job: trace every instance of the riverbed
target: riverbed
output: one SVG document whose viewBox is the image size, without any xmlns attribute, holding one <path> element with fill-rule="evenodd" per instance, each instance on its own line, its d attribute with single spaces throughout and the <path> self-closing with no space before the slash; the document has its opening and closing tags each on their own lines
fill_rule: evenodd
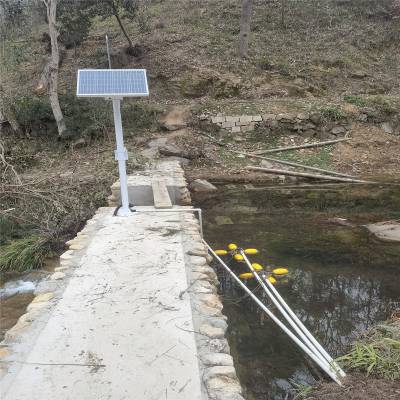
<svg viewBox="0 0 400 400">
<path fill-rule="evenodd" d="M 215 248 L 226 248 L 228 243 L 236 243 L 243 247 L 255 247 L 261 252 L 250 259 L 271 268 L 284 266 L 289 269 L 289 281 L 278 286 L 282 295 L 310 330 L 334 357 L 343 354 L 351 341 L 360 333 L 379 321 L 385 320 L 400 304 L 400 244 L 381 242 L 371 235 L 363 225 L 368 223 L 400 218 L 400 190 L 389 187 L 349 186 L 324 186 L 317 188 L 290 188 L 282 189 L 237 185 L 219 186 L 218 192 L 194 195 L 195 204 L 203 209 L 205 238 Z M 322 375 L 277 327 L 259 311 L 238 287 L 222 276 L 220 290 L 229 324 L 228 338 L 238 375 L 248 400 L 274 399 L 279 400 L 291 398 L 297 385 L 312 385 Z"/>
</svg>

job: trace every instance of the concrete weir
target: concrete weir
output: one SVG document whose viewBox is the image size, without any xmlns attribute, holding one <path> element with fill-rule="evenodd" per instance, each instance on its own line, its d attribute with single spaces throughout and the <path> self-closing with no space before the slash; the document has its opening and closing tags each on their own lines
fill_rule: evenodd
<svg viewBox="0 0 400 400">
<path fill-rule="evenodd" d="M 134 183 L 147 186 L 150 177 L 168 175 L 168 191 L 175 194 L 172 208 L 156 214 L 152 199 L 142 197 L 142 203 L 132 215 L 124 218 L 113 216 L 115 207 L 102 207 L 73 241 L 68 242 L 69 248 L 61 257 L 61 265 L 48 280 L 42 281 L 36 290 L 36 296 L 16 325 L 8 331 L 0 349 L 0 358 L 2 373 L 0 399 L 5 400 L 42 400 L 56 398 L 60 400 L 185 399 L 242 400 L 241 388 L 236 375 L 225 334 L 227 325 L 217 293 L 217 277 L 208 263 L 208 255 L 201 238 L 198 221 L 188 206 L 179 205 L 181 198 L 187 203 L 188 194 L 181 169 L 176 162 L 160 164 L 155 171 L 146 173 L 137 180 L 130 176 L 130 201 L 134 202 L 142 192 Z M 111 201 L 117 201 L 116 190 Z"/>
</svg>

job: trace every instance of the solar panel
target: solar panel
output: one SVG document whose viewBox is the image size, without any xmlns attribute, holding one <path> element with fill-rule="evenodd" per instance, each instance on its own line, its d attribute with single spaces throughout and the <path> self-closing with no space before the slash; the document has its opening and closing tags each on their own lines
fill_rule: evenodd
<svg viewBox="0 0 400 400">
<path fill-rule="evenodd" d="M 77 96 L 82 97 L 128 97 L 149 96 L 146 73 L 146 70 L 142 69 L 87 69 L 78 71 L 77 90 Z"/>
</svg>

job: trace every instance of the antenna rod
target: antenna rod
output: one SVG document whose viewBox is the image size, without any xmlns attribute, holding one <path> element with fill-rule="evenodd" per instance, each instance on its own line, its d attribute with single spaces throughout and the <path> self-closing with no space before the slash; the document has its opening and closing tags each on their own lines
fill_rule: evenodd
<svg viewBox="0 0 400 400">
<path fill-rule="evenodd" d="M 106 40 L 107 55 L 108 59 L 109 69 L 112 69 L 111 63 L 110 50 L 109 40 L 108 35 L 105 36 Z"/>
</svg>

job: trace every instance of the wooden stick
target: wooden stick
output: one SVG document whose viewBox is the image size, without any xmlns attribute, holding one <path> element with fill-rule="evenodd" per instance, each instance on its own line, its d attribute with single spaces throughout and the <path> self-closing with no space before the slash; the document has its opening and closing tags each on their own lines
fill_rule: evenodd
<svg viewBox="0 0 400 400">
<path fill-rule="evenodd" d="M 274 162 L 286 165 L 298 167 L 305 169 L 321 172 L 323 172 L 330 175 L 338 176 L 350 178 L 357 178 L 354 176 L 345 174 L 337 172 L 309 166 L 293 162 L 285 161 L 273 158 L 260 156 L 256 155 L 233 150 L 229 150 L 235 153 L 244 155 L 249 157 L 254 158 L 271 161 Z"/>
<path fill-rule="evenodd" d="M 274 174 L 281 175 L 285 175 L 302 177 L 309 178 L 327 180 L 342 182 L 355 183 L 378 183 L 374 182 L 354 179 L 338 177 L 324 175 L 305 173 L 296 172 L 292 171 L 276 169 L 264 168 L 260 167 L 248 166 L 246 168 L 247 170 L 258 171 Z"/>
<path fill-rule="evenodd" d="M 340 138 L 342 139 L 338 139 L 327 141 L 314 143 L 310 143 L 302 145 L 296 146 L 283 147 L 274 149 L 266 150 L 255 151 L 253 154 L 262 154 L 278 152 L 291 150 L 307 148 L 318 147 L 332 144 L 340 142 L 347 141 L 351 140 L 351 138 Z"/>
</svg>

